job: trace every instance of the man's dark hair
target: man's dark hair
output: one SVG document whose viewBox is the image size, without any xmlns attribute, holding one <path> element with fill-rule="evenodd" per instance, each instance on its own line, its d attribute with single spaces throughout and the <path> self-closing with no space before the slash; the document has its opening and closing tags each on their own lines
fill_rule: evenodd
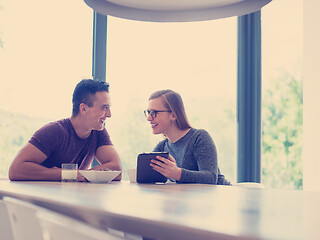
<svg viewBox="0 0 320 240">
<path fill-rule="evenodd" d="M 73 94 L 72 102 L 73 104 L 72 115 L 73 117 L 79 114 L 79 107 L 82 102 L 90 107 L 94 106 L 93 105 L 95 92 L 104 91 L 109 92 L 109 84 L 104 81 L 89 79 L 84 79 L 78 83 L 75 88 Z"/>
</svg>

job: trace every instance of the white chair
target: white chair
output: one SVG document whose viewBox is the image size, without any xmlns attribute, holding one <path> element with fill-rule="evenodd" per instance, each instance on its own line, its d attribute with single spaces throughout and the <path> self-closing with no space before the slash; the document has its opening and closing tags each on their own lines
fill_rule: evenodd
<svg viewBox="0 0 320 240">
<path fill-rule="evenodd" d="M 0 198 L 0 239 L 9 240 L 13 240 L 12 230 L 8 213 L 6 206 L 2 200 Z"/>
<path fill-rule="evenodd" d="M 16 240 L 43 240 L 41 227 L 37 217 L 36 216 L 36 212 L 41 208 L 37 206 L 27 202 L 17 199 L 9 197 L 4 197 L 3 200 L 6 206 L 8 213 L 12 229 L 13 239 Z"/>
<path fill-rule="evenodd" d="M 112 234 L 113 235 L 115 235 L 120 237 L 126 240 L 143 240 L 142 236 L 134 234 L 124 232 L 111 228 L 107 228 L 108 232 Z"/>
<path fill-rule="evenodd" d="M 44 240 L 60 240 L 64 239 L 73 240 L 114 240 L 125 239 L 118 236 L 113 235 L 103 230 L 94 227 L 85 223 L 64 215 L 50 211 L 44 210 L 38 212 L 37 215 L 43 232 Z"/>
</svg>

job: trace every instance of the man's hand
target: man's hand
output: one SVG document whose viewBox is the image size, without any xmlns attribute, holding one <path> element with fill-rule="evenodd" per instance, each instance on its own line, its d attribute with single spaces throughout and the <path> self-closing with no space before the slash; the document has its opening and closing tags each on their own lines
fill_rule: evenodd
<svg viewBox="0 0 320 240">
<path fill-rule="evenodd" d="M 114 147 L 111 145 L 105 145 L 100 147 L 99 147 L 96 152 L 96 158 L 101 165 L 95 167 L 91 169 L 94 170 L 99 170 L 109 168 L 107 169 L 121 171 L 122 169 L 120 158 Z M 114 180 L 121 180 L 122 176 L 120 173 Z"/>
<path fill-rule="evenodd" d="M 79 171 L 78 169 L 77 180 L 79 182 L 87 182 L 86 178 L 79 172 Z"/>
</svg>

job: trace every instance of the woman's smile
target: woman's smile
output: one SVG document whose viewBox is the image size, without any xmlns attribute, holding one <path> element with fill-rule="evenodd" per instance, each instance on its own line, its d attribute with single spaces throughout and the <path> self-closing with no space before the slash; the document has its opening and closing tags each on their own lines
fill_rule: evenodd
<svg viewBox="0 0 320 240">
<path fill-rule="evenodd" d="M 154 128 L 158 125 L 157 123 L 155 124 L 151 124 L 151 127 Z"/>
</svg>

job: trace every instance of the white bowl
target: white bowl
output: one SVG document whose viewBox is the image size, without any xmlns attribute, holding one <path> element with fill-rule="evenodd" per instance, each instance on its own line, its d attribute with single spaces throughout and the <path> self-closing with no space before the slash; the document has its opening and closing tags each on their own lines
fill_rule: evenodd
<svg viewBox="0 0 320 240">
<path fill-rule="evenodd" d="M 121 171 L 103 171 L 85 170 L 79 170 L 80 174 L 81 174 L 89 181 L 93 183 L 109 183 L 121 173 Z"/>
<path fill-rule="evenodd" d="M 126 172 L 128 176 L 131 183 L 136 183 L 137 169 L 135 168 L 130 168 L 132 169 L 127 169 Z"/>
</svg>

